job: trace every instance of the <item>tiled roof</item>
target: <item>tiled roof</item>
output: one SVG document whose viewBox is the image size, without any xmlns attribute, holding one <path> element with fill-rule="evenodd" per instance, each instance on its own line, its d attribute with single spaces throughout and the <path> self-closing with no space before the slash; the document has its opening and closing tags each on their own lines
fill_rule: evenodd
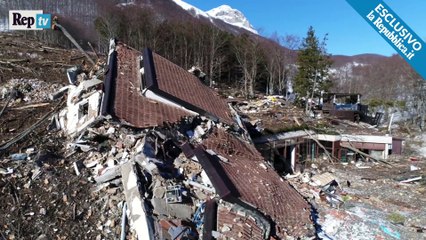
<svg viewBox="0 0 426 240">
<path fill-rule="evenodd" d="M 159 126 L 166 122 L 171 123 L 179 121 L 183 117 L 192 115 L 184 110 L 167 105 L 163 103 L 154 101 L 141 95 L 140 87 L 141 83 L 138 60 L 141 55 L 139 51 L 130 48 L 122 44 L 118 44 L 116 49 L 117 53 L 117 76 L 115 80 L 115 90 L 113 108 L 114 115 L 121 120 L 132 126 L 141 128 Z"/>
<path fill-rule="evenodd" d="M 249 216 L 243 216 L 238 214 L 234 211 L 227 207 L 219 204 L 217 215 L 217 230 L 223 235 L 218 239 L 244 239 L 259 240 L 263 240 L 263 231 L 256 223 L 255 219 Z"/>
<path fill-rule="evenodd" d="M 210 149 L 230 160 L 227 163 L 220 161 L 224 171 L 234 185 L 241 200 L 252 205 L 265 215 L 270 216 L 276 224 L 276 231 L 278 236 L 285 236 L 285 234 L 292 236 L 305 236 L 313 233 L 310 217 L 310 206 L 296 190 L 290 186 L 288 182 L 282 179 L 273 169 L 269 168 L 265 169 L 266 166 L 262 157 L 253 145 L 244 142 L 221 129 L 216 129 L 207 139 L 202 142 L 206 149 Z"/>
<path fill-rule="evenodd" d="M 231 125 L 233 122 L 229 108 L 225 100 L 221 98 L 218 94 L 208 87 L 203 84 L 198 78 L 184 69 L 155 53 L 152 53 L 157 85 L 158 89 L 166 93 L 195 107 L 194 111 L 199 112 L 197 109 L 203 110 L 217 117 L 222 121 Z"/>
</svg>

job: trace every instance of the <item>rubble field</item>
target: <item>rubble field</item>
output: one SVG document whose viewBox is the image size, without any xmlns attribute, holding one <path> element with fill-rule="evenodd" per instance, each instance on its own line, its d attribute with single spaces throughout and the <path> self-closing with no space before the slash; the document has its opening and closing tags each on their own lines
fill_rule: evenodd
<svg viewBox="0 0 426 240">
<path fill-rule="evenodd" d="M 87 178 L 91 174 L 83 171 L 81 176 L 76 175 L 73 166 L 73 162 L 85 157 L 81 152 L 67 157 L 64 145 L 66 138 L 59 132 L 47 131 L 50 121 L 45 121 L 21 140 L 0 152 L 0 217 L 0 239 L 113 239 L 116 234 L 115 224 L 116 216 L 112 217 L 114 208 L 116 214 L 121 216 L 121 209 L 117 209 L 117 204 L 122 200 L 120 195 L 104 195 L 102 191 L 96 191 L 96 187 Z M 64 106 L 61 102 L 50 101 L 50 94 L 69 84 L 66 75 L 66 69 L 77 64 L 85 64 L 81 53 L 76 50 L 67 50 L 54 46 L 45 45 L 33 38 L 15 34 L 1 33 L 0 38 L 0 87 L 1 93 L 0 106 L 0 146 L 4 146 L 7 141 L 14 139 L 52 111 Z M 8 97 L 4 95 L 11 89 L 15 89 L 14 99 L 8 102 Z M 105 231 L 104 226 L 100 222 L 107 222 L 111 219 L 108 226 L 111 230 Z M 117 191 L 118 187 L 112 187 L 109 192 Z M 10 155 L 16 153 L 16 158 L 11 159 Z"/>
<path fill-rule="evenodd" d="M 307 162 L 303 170 L 287 175 L 286 179 L 313 205 L 318 238 L 323 239 L 426 239 L 425 211 L 425 203 L 426 182 L 425 175 L 426 160 L 422 152 L 421 139 L 422 135 L 416 135 L 417 130 L 411 130 L 405 125 L 393 125 L 392 130 L 393 134 L 403 137 L 405 141 L 404 154 L 390 155 L 388 159 L 379 161 L 369 159 L 361 156 L 348 162 L 329 161 L 323 154 Z M 296 133 L 307 128 L 322 133 L 336 135 L 346 134 L 383 135 L 388 133 L 387 126 L 374 126 L 361 122 L 357 123 L 326 116 L 307 117 L 303 110 L 293 106 L 278 96 L 265 96 L 255 100 L 231 99 L 237 106 L 242 115 L 252 125 L 255 132 L 261 132 L 279 139 L 281 132 L 292 132 Z"/>
<path fill-rule="evenodd" d="M 240 238 L 249 239 L 282 238 L 286 236 L 306 236 L 311 239 L 315 233 L 310 217 L 310 205 L 282 178 L 265 164 L 261 156 L 256 150 L 243 126 L 235 120 L 239 117 L 217 93 L 203 85 L 195 76 L 158 55 L 144 51 L 144 62 L 140 61 L 142 53 L 121 44 L 112 43 L 107 66 L 104 59 L 97 59 L 96 66 L 87 65 L 79 52 L 43 45 L 35 40 L 21 36 L 4 34 L 0 38 L 5 49 L 2 53 L 0 65 L 1 76 L 0 123 L 0 202 L 0 239 L 148 239 L 199 239 L 203 238 L 232 239 Z M 141 63 L 150 65 L 144 67 L 155 71 L 163 91 L 167 91 L 180 106 L 158 97 L 150 98 L 134 90 L 142 90 L 140 84 Z M 178 75 L 187 86 L 169 82 L 174 74 Z M 198 95 L 189 95 L 181 89 L 197 91 Z M 142 103 L 140 109 L 132 106 L 136 101 Z M 264 197 L 268 192 L 274 192 L 270 197 Z M 255 188 L 247 187 L 246 180 Z M 210 96 L 207 101 L 202 96 Z"/>
<path fill-rule="evenodd" d="M 318 222 L 321 227 L 319 236 L 326 239 L 424 239 L 426 230 L 425 204 L 426 180 L 424 180 L 426 163 L 424 159 L 409 160 L 410 158 L 399 157 L 389 161 L 389 165 L 382 163 L 355 163 L 347 165 L 337 164 L 333 165 L 316 163 L 312 163 L 312 167 L 299 176 L 289 180 L 296 188 L 303 195 L 315 206 L 318 212 Z M 321 197 L 322 184 L 326 185 L 331 180 L 337 180 L 339 187 L 329 198 Z M 419 176 L 423 179 L 418 180 Z"/>
<path fill-rule="evenodd" d="M 29 36 L 16 34 L 2 33 L 0 37 L 0 108 L 0 143 L 3 144 L 6 140 L 11 138 L 29 127 L 53 109 L 57 103 L 50 102 L 49 95 L 60 89 L 68 84 L 66 69 L 76 65 L 85 65 L 84 56 L 77 50 L 68 50 L 55 46 L 46 45 Z M 15 99 L 9 102 L 5 95 L 8 89 L 14 89 Z M 36 139 L 38 134 L 32 134 Z M 10 151 L 18 151 L 21 149 L 14 149 Z M 8 107 L 1 111 L 6 104 Z"/>
</svg>

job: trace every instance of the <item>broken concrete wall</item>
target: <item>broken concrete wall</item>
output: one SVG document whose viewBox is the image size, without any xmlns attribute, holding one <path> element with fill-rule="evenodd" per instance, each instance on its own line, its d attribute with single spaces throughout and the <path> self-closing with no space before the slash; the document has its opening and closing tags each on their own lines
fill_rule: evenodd
<svg viewBox="0 0 426 240">
<path fill-rule="evenodd" d="M 103 93 L 99 90 L 91 90 L 96 86 L 102 83 L 102 81 L 95 79 L 84 81 L 77 86 L 70 85 L 68 89 L 67 106 L 60 114 L 60 118 L 61 127 L 69 134 L 74 134 L 81 131 L 89 125 L 94 122 L 99 115 L 100 104 Z"/>
<path fill-rule="evenodd" d="M 153 231 L 151 219 L 148 215 L 147 211 L 144 206 L 146 205 L 144 197 L 144 193 L 139 192 L 138 181 L 137 175 L 134 170 L 134 165 L 132 162 L 128 162 L 122 165 L 122 179 L 123 183 L 124 191 L 126 198 L 131 217 L 131 222 L 132 226 L 135 230 L 139 239 L 153 239 Z"/>
<path fill-rule="evenodd" d="M 334 142 L 340 142 L 342 146 L 350 146 L 362 150 L 368 150 L 370 154 L 374 151 L 375 156 L 379 159 L 387 159 L 389 151 L 392 147 L 392 136 L 358 135 L 344 134 L 338 135 L 318 134 L 313 137 L 321 141 Z"/>
</svg>

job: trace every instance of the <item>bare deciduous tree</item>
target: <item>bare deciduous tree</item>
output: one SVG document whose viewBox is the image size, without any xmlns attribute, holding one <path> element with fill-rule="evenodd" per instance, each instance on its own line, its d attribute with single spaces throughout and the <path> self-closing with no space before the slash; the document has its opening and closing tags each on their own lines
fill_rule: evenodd
<svg viewBox="0 0 426 240">
<path fill-rule="evenodd" d="M 243 35 L 235 39 L 234 47 L 235 55 L 238 62 L 241 68 L 243 75 L 243 87 L 245 96 L 250 98 L 254 96 L 254 90 L 257 77 L 258 73 L 258 66 L 260 59 L 261 54 L 260 49 L 259 40 L 255 37 L 251 37 L 247 35 Z"/>
</svg>

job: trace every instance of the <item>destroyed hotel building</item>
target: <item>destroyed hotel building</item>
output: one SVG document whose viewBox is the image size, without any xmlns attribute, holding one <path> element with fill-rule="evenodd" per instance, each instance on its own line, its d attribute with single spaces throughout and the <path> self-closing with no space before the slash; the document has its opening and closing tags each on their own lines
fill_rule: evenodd
<svg viewBox="0 0 426 240">
<path fill-rule="evenodd" d="M 57 118 L 57 125 L 78 141 L 69 145 L 87 152 L 90 148 L 82 139 L 89 128 L 101 125 L 110 126 L 107 133 L 118 131 L 120 139 L 110 151 L 110 161 L 99 166 L 91 163 L 86 164 L 86 168 L 92 168 L 95 173 L 94 180 L 98 183 L 104 183 L 121 177 L 132 225 L 140 239 L 261 239 L 316 236 L 309 203 L 278 173 L 292 174 L 304 171 L 306 161 L 321 159 L 321 155 L 332 161 L 351 162 L 360 157 L 376 160 L 387 159 L 390 153 L 402 153 L 402 139 L 380 134 L 366 126 L 360 130 L 358 124 L 352 131 L 350 122 L 356 120 L 352 111 L 349 120 L 335 118 L 331 122 L 338 128 L 345 128 L 339 133 L 314 131 L 310 130 L 282 131 L 256 137 L 252 140 L 240 114 L 252 107 L 228 103 L 196 76 L 148 49 L 141 52 L 121 43 L 111 42 L 105 81 L 98 80 L 95 75 L 89 80 L 67 72 L 71 84 L 53 95 L 59 96 L 67 91 L 67 107 L 61 111 Z M 121 151 L 118 159 L 111 159 L 116 153 L 116 146 Z M 334 115 L 339 116 L 341 109 L 336 109 Z"/>
<path fill-rule="evenodd" d="M 138 137 L 122 158 L 119 164 L 104 171 L 94 178 L 98 182 L 104 182 L 121 175 L 132 225 L 140 239 L 261 239 L 297 237 L 311 237 L 315 235 L 314 225 L 311 219 L 311 207 L 299 193 L 268 164 L 254 146 L 237 112 L 229 105 L 213 90 L 206 86 L 194 75 L 148 49 L 140 52 L 124 44 L 111 41 L 111 49 L 108 58 L 108 68 L 105 81 L 101 83 L 94 80 L 81 81 L 78 86 L 69 87 L 67 107 L 59 116 L 62 128 L 76 136 L 85 128 L 105 119 L 137 132 Z"/>
</svg>

